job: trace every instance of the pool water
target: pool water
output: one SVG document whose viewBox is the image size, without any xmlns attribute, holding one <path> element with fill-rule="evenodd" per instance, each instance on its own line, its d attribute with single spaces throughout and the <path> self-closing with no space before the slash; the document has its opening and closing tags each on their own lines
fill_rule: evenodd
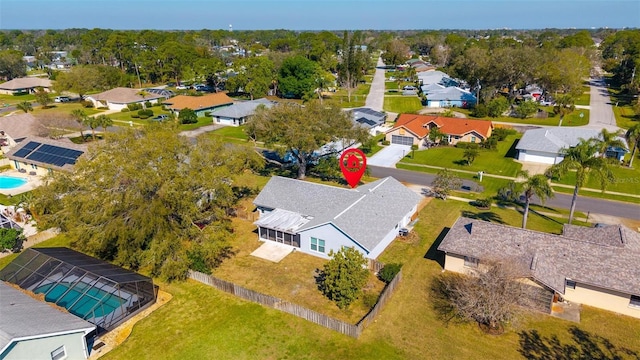
<svg viewBox="0 0 640 360">
<path fill-rule="evenodd" d="M 12 177 L 8 176 L 0 175 L 0 189 L 11 189 L 19 187 L 27 183 L 27 180 L 22 178 Z"/>
<path fill-rule="evenodd" d="M 92 287 L 86 290 L 86 285 L 80 287 L 80 283 L 69 290 L 70 284 L 67 283 L 51 284 L 41 286 L 34 290 L 34 293 L 46 293 L 45 300 L 49 302 L 53 302 L 60 306 L 64 307 L 73 314 L 82 318 L 89 319 L 93 317 L 97 318 L 111 313 L 124 302 L 121 298 L 99 289 Z"/>
</svg>

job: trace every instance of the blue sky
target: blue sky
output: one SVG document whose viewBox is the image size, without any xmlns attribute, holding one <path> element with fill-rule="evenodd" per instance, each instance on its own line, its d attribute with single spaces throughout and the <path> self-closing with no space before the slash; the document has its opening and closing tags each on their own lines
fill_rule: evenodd
<svg viewBox="0 0 640 360">
<path fill-rule="evenodd" d="M 188 29 L 227 29 L 231 23 L 234 30 L 278 29 L 304 30 L 383 29 L 393 30 L 404 29 L 492 29 L 501 28 L 524 29 L 559 28 L 640 27 L 640 0 L 448 0 L 277 0 L 54 0 L 0 0 L 0 29 L 47 29 L 86 28 L 183 30 Z"/>
</svg>

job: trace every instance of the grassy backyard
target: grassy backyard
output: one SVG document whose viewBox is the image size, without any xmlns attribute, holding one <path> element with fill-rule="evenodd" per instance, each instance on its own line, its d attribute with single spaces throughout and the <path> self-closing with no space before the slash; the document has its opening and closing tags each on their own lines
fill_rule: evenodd
<svg viewBox="0 0 640 360">
<path fill-rule="evenodd" d="M 423 108 L 419 98 L 415 96 L 400 96 L 385 96 L 384 101 L 383 110 L 388 112 L 399 113 L 415 113 Z"/>
<path fill-rule="evenodd" d="M 518 226 L 522 217 L 516 211 L 494 208 L 490 211 L 481 212 L 461 202 L 432 200 L 422 212 L 415 229 L 417 236 L 415 243 L 395 241 L 381 256 L 381 262 L 403 262 L 403 281 L 383 311 L 357 340 L 334 332 L 287 314 L 244 301 L 193 281 L 166 283 L 159 282 L 162 289 L 172 294 L 173 299 L 136 325 L 130 337 L 121 345 L 106 355 L 104 359 L 192 359 L 200 358 L 233 359 L 418 359 L 422 358 L 445 359 L 509 359 L 529 357 L 536 353 L 547 353 L 551 359 L 566 354 L 561 350 L 582 352 L 584 359 L 599 350 L 605 353 L 631 358 L 640 352 L 640 320 L 587 307 L 583 307 L 581 324 L 576 324 L 539 314 L 528 314 L 501 336 L 485 335 L 475 324 L 454 322 L 445 323 L 430 303 L 429 283 L 441 273 L 440 256 L 435 252 L 442 229 L 452 224 L 460 214 Z M 532 215 L 529 220 L 529 228 L 553 232 L 560 232 L 561 223 L 542 216 Z M 523 338 L 539 335 L 534 349 L 523 347 Z M 168 339 L 157 347 L 159 331 Z M 261 279 L 273 275 L 268 272 L 260 273 Z M 583 337 L 575 336 L 577 329 Z"/>
<path fill-rule="evenodd" d="M 575 103 L 575 105 L 582 105 L 586 106 L 590 105 L 590 87 L 588 86 L 583 86 L 583 90 L 584 90 L 582 94 L 576 98 Z"/>
<path fill-rule="evenodd" d="M 81 103 L 77 102 L 69 102 L 67 103 L 53 103 L 48 106 L 50 107 L 44 108 L 41 106 L 35 106 L 31 113 L 35 116 L 42 115 L 69 115 L 74 110 L 80 109 L 84 111 L 87 115 L 92 115 L 97 114 L 104 111 L 93 108 L 87 108 L 83 107 Z"/>
<path fill-rule="evenodd" d="M 235 143 L 246 144 L 249 139 L 247 135 L 244 131 L 244 126 L 235 127 L 231 126 L 225 126 L 218 129 L 207 133 L 206 136 L 215 137 L 220 139 L 224 142 L 228 143 L 229 142 Z"/>
<path fill-rule="evenodd" d="M 479 150 L 479 155 L 470 166 L 463 157 L 465 149 L 448 146 L 437 147 L 424 150 L 415 151 L 413 158 L 410 153 L 401 162 L 412 164 L 421 164 L 475 172 L 482 171 L 492 174 L 514 177 L 523 165 L 513 160 L 513 147 L 519 135 L 510 135 L 503 141 L 498 143 L 497 150 Z"/>
</svg>

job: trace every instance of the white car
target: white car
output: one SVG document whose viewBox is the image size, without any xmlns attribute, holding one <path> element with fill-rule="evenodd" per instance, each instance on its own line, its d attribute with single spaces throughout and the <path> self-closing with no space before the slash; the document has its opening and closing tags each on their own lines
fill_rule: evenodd
<svg viewBox="0 0 640 360">
<path fill-rule="evenodd" d="M 185 85 L 181 84 L 180 84 L 176 86 L 176 89 L 179 90 L 187 90 L 189 87 Z"/>
<path fill-rule="evenodd" d="M 70 100 L 71 99 L 67 96 L 59 96 L 54 99 L 55 104 L 56 103 L 60 103 L 69 102 Z"/>
</svg>

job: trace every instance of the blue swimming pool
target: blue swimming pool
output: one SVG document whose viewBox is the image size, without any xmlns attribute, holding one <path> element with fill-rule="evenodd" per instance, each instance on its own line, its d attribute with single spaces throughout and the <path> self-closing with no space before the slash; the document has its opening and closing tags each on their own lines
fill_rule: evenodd
<svg viewBox="0 0 640 360">
<path fill-rule="evenodd" d="M 22 178 L 12 177 L 10 176 L 0 175 L 0 189 L 11 189 L 19 187 L 26 184 L 27 180 Z"/>
<path fill-rule="evenodd" d="M 41 286 L 34 290 L 34 293 L 45 293 L 45 300 L 49 302 L 53 302 L 60 306 L 67 308 L 71 313 L 83 318 L 96 318 L 104 316 L 112 312 L 125 301 L 114 295 L 99 289 L 91 287 L 87 289 L 86 285 L 79 284 L 70 289 L 70 283 L 59 283 L 57 284 L 49 284 Z"/>
</svg>

